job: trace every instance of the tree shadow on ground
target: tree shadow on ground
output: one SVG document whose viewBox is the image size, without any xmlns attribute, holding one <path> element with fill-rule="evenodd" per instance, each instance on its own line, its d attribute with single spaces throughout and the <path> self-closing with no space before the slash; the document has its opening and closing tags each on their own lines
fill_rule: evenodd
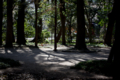
<svg viewBox="0 0 120 80">
<path fill-rule="evenodd" d="M 9 68 L 4 70 L 0 70 L 0 74 L 7 74 L 15 77 L 16 75 L 16 79 L 12 79 L 12 80 L 16 80 L 17 78 L 26 78 L 22 80 L 25 80 L 31 78 L 39 80 L 40 79 L 46 78 L 47 80 L 52 79 L 52 80 L 56 79 L 71 78 L 104 78 L 108 78 L 101 75 L 98 75 L 86 72 L 87 71 L 79 70 L 70 70 L 70 66 L 74 65 L 79 62 L 82 61 L 98 59 L 106 59 L 108 56 L 108 54 L 92 53 L 82 53 L 74 52 L 76 53 L 68 52 L 63 52 L 60 50 L 59 50 L 56 52 L 55 52 L 51 49 L 52 50 L 42 49 L 30 46 L 26 46 L 28 47 L 22 47 L 4 48 L 0 48 L 0 56 L 6 58 L 10 58 L 16 60 L 17 60 L 23 65 L 17 68 Z M 26 77 L 23 76 L 26 75 Z M 8 77 L 10 77 L 9 75 Z M 13 74 L 14 73 L 16 74 Z M 21 77 L 20 76 L 21 74 Z"/>
</svg>

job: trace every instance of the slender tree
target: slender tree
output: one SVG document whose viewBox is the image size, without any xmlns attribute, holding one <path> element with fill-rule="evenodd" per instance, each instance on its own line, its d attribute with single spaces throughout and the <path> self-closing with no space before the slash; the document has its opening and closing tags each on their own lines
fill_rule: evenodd
<svg viewBox="0 0 120 80">
<path fill-rule="evenodd" d="M 25 11 L 25 0 L 21 0 L 19 6 L 18 15 L 17 28 L 17 42 L 20 46 L 21 44 L 25 45 L 26 43 L 24 29 L 24 25 Z"/>
<path fill-rule="evenodd" d="M 65 45 L 66 45 L 65 34 L 66 31 L 65 26 L 65 15 L 62 13 L 65 12 L 65 4 L 64 0 L 60 0 L 60 14 L 62 26 L 62 44 Z"/>
<path fill-rule="evenodd" d="M 7 26 L 6 39 L 6 45 L 4 46 L 8 47 L 12 47 L 13 45 L 12 46 L 13 38 L 13 19 L 12 15 L 13 5 L 13 0 L 7 0 Z"/>
<path fill-rule="evenodd" d="M 0 0 L 0 6 L 1 4 L 0 9 L 1 12 L 0 13 L 0 45 L 2 45 L 2 26 L 3 14 L 3 0 Z"/>
<path fill-rule="evenodd" d="M 85 39 L 85 23 L 84 10 L 84 0 L 77 0 L 77 32 L 76 43 L 75 48 L 79 49 L 80 50 L 88 49 L 86 48 Z"/>
<path fill-rule="evenodd" d="M 57 51 L 57 43 L 56 40 L 57 42 L 56 38 L 56 34 L 57 22 L 57 0 L 55 0 L 55 28 L 54 32 L 55 30 L 54 35 L 54 51 Z"/>
<path fill-rule="evenodd" d="M 37 21 L 38 13 L 37 15 L 38 6 L 38 2 L 37 1 L 39 0 L 35 0 L 34 5 L 35 3 L 35 47 L 37 47 L 38 40 L 37 42 L 38 38 L 38 30 Z"/>
</svg>

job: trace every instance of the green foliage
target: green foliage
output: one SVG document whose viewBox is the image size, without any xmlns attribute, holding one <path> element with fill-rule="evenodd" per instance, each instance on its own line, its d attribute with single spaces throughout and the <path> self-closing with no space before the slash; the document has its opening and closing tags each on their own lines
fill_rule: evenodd
<svg viewBox="0 0 120 80">
<path fill-rule="evenodd" d="M 31 26 L 29 21 L 25 20 L 24 26 L 25 32 L 25 37 L 29 37 L 30 38 L 34 36 L 35 34 L 35 28 L 32 27 L 34 26 Z"/>
<path fill-rule="evenodd" d="M 109 63 L 105 60 L 91 60 L 87 61 L 81 62 L 70 68 L 73 69 L 80 69 L 84 70 L 95 73 L 99 74 L 108 75 L 106 76 L 111 76 L 112 74 L 112 63 Z"/>
<path fill-rule="evenodd" d="M 42 35 L 43 33 L 44 38 L 46 38 L 50 37 L 50 33 L 47 29 L 43 29 L 45 30 L 42 30 Z"/>
<path fill-rule="evenodd" d="M 7 58 L 1 58 L 0 56 L 0 69 L 4 69 L 10 67 L 15 67 L 20 66 L 20 63 L 17 61 Z"/>
<path fill-rule="evenodd" d="M 43 42 L 48 43 L 50 42 L 46 39 L 50 37 L 50 33 L 47 29 L 43 29 L 45 30 L 42 30 L 40 42 L 42 43 Z"/>
</svg>

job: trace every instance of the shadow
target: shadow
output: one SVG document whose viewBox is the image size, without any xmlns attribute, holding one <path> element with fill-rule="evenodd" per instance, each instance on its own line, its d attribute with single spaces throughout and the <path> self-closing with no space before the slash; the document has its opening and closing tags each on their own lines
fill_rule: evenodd
<svg viewBox="0 0 120 80">
<path fill-rule="evenodd" d="M 17 68 L 11 68 L 4 70 L 0 70 L 0 74 L 9 74 L 12 76 L 20 76 L 20 73 L 22 77 L 21 77 L 22 79 L 24 75 L 28 75 L 33 77 L 34 80 L 34 78 L 38 80 L 45 78 L 46 78 L 46 80 L 52 79 L 51 80 L 57 79 L 70 78 L 74 78 L 78 77 L 83 78 L 91 78 L 95 77 L 96 78 L 101 78 L 105 76 L 101 75 L 98 75 L 81 70 L 71 70 L 70 67 L 76 64 L 81 61 L 92 60 L 96 60 L 107 59 L 109 53 L 103 54 L 105 52 L 97 53 L 89 53 L 71 52 L 63 52 L 60 50 L 59 50 L 56 52 L 51 49 L 43 48 L 44 49 L 40 48 L 31 46 L 25 46 L 23 47 L 4 48 L 0 48 L 0 56 L 6 58 L 10 58 L 16 60 L 17 60 L 23 65 Z M 13 72 L 16 74 L 10 74 L 13 73 Z M 108 78 L 107 76 L 106 78 Z M 13 80 L 12 78 L 11 80 Z"/>
</svg>

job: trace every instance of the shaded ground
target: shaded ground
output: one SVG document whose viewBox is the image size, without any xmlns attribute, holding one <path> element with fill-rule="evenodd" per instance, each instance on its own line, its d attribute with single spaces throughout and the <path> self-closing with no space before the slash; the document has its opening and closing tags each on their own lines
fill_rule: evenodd
<svg viewBox="0 0 120 80">
<path fill-rule="evenodd" d="M 103 59 L 106 60 L 109 54 L 110 48 L 95 48 L 89 47 L 90 50 L 94 50 L 97 52 L 88 53 L 84 53 L 80 51 L 76 50 L 67 50 L 71 47 L 60 46 L 58 47 L 58 51 L 56 52 L 53 51 L 53 47 L 51 46 L 48 46 L 44 47 L 37 48 L 31 47 L 21 47 L 7 48 L 1 47 L 0 50 L 0 57 L 10 58 L 16 60 L 17 60 L 23 65 L 17 68 L 11 68 L 0 70 L 0 74 L 3 75 L 9 75 L 5 78 L 8 78 L 12 80 L 57 80 L 62 79 L 67 80 L 76 79 L 74 80 L 80 79 L 84 79 L 88 78 L 88 80 L 89 80 L 92 78 L 107 79 L 111 79 L 111 77 L 104 76 L 86 72 L 87 71 L 80 70 L 76 70 L 70 69 L 70 66 L 72 66 L 76 64 L 81 61 L 92 60 L 99 60 Z"/>
</svg>

